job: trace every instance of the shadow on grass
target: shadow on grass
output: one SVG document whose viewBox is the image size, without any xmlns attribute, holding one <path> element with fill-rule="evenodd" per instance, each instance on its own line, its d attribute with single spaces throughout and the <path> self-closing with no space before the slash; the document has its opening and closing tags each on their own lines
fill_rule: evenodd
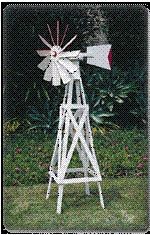
<svg viewBox="0 0 150 235">
<path fill-rule="evenodd" d="M 103 197 L 105 205 L 105 208 L 109 206 L 110 205 L 112 204 L 110 203 L 117 201 L 119 199 L 121 199 L 121 193 L 119 191 L 118 187 L 113 185 L 114 186 L 110 186 L 109 189 L 103 189 Z M 96 190 L 92 190 L 91 193 L 94 195 L 98 195 L 97 191 Z"/>
<path fill-rule="evenodd" d="M 105 207 L 107 207 L 113 202 L 119 200 L 117 199 L 121 199 L 121 193 L 120 193 L 118 188 L 116 186 L 112 186 L 108 189 L 106 189 L 103 191 L 103 195 L 105 203 Z"/>
<path fill-rule="evenodd" d="M 73 207 L 71 206 L 78 207 L 85 205 L 93 204 L 93 200 L 94 201 L 99 203 L 99 194 L 98 189 L 95 188 L 90 190 L 90 195 L 86 195 L 84 191 L 84 189 L 82 193 L 69 193 L 68 197 L 66 200 L 64 196 L 64 200 L 63 202 L 64 208 Z M 105 207 L 109 207 L 113 202 L 117 201 L 122 198 L 120 193 L 118 187 L 113 185 L 108 189 L 103 190 L 103 195 L 105 206 Z"/>
</svg>

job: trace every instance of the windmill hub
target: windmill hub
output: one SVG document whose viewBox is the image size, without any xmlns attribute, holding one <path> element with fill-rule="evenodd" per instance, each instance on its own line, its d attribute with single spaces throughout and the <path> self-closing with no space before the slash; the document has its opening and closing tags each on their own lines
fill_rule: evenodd
<svg viewBox="0 0 150 235">
<path fill-rule="evenodd" d="M 61 47 L 59 46 L 53 46 L 51 50 L 51 56 L 56 57 L 61 51 Z"/>
</svg>

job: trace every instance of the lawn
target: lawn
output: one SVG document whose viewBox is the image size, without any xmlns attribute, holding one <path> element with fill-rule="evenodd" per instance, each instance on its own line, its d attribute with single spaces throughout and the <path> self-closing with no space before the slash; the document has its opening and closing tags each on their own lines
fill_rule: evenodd
<svg viewBox="0 0 150 235">
<path fill-rule="evenodd" d="M 91 196 L 86 196 L 84 192 L 84 184 L 65 185 L 61 216 L 56 214 L 57 190 L 57 185 L 53 183 L 50 197 L 47 202 L 45 198 L 47 189 L 49 164 L 53 151 L 56 136 L 50 134 L 30 133 L 25 133 L 6 136 L 4 145 L 4 223 L 7 229 L 20 232 L 25 230 L 57 232 L 68 231 L 82 232 L 89 231 L 97 231 L 101 232 L 105 231 L 132 231 L 136 232 L 145 231 L 148 227 L 148 179 L 147 175 L 148 161 L 147 135 L 146 131 L 134 128 L 130 130 L 127 129 L 123 130 L 120 129 L 107 132 L 104 134 L 97 132 L 93 128 L 94 141 L 94 145 L 103 180 L 102 186 L 105 206 L 105 210 L 102 209 L 99 202 L 98 190 L 95 183 L 90 183 L 91 192 Z M 72 167 L 79 166 L 78 155 L 73 155 Z"/>
<path fill-rule="evenodd" d="M 22 232 L 23 230 L 30 231 L 65 232 L 69 231 L 73 232 L 100 231 L 98 232 L 109 231 L 122 231 L 129 232 L 133 231 L 136 232 L 145 231 L 148 227 L 148 181 L 145 177 L 140 178 L 130 177 L 122 177 L 114 179 L 104 179 L 102 184 L 105 207 L 105 211 L 100 207 L 98 192 L 95 182 L 90 184 L 91 192 L 91 196 L 85 196 L 84 191 L 84 184 L 67 185 L 64 190 L 63 205 L 63 210 L 61 215 L 56 214 L 57 187 L 55 183 L 52 184 L 52 189 L 50 197 L 47 201 L 45 198 L 47 187 L 46 183 L 32 186 L 8 186 L 4 188 L 4 224 L 7 230 Z"/>
</svg>

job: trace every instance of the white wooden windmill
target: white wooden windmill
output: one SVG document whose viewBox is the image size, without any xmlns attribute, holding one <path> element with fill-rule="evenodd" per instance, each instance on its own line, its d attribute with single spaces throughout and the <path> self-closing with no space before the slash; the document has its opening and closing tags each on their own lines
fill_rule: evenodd
<svg viewBox="0 0 150 235">
<path fill-rule="evenodd" d="M 97 182 L 99 193 L 101 206 L 104 208 L 104 204 L 100 182 L 102 180 L 93 145 L 92 133 L 89 120 L 89 107 L 86 101 L 80 73 L 79 60 L 87 56 L 87 63 L 93 65 L 110 70 L 110 65 L 109 60 L 111 44 L 87 47 L 87 53 L 81 53 L 80 50 L 64 52 L 65 50 L 75 39 L 77 36 L 76 34 L 66 45 L 62 47 L 68 27 L 67 25 L 63 36 L 61 42 L 59 40 L 59 21 L 57 21 L 57 42 L 55 44 L 49 24 L 48 28 L 53 46 L 42 37 L 38 35 L 42 41 L 50 50 L 37 50 L 38 54 L 43 57 L 47 57 L 37 66 L 45 72 L 43 80 L 52 81 L 52 85 L 56 86 L 61 85 L 61 81 L 66 84 L 63 102 L 60 106 L 59 123 L 57 137 L 49 170 L 49 183 L 46 198 L 48 199 L 50 193 L 52 177 L 58 185 L 58 190 L 57 213 L 60 215 L 61 211 L 63 192 L 63 188 L 65 184 L 81 183 L 85 183 L 85 191 L 88 196 L 90 193 L 89 186 L 89 182 Z M 79 158 L 83 166 L 79 168 L 69 168 L 69 164 L 73 156 L 75 150 L 78 152 Z M 84 177 L 76 178 L 67 178 L 68 173 L 73 173 L 81 172 Z M 76 102 L 73 104 L 73 95 L 75 95 Z"/>
</svg>

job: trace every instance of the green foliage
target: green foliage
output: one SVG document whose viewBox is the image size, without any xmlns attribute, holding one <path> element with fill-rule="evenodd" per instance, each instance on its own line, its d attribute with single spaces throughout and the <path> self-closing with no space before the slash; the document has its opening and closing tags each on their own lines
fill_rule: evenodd
<svg viewBox="0 0 150 235">
<path fill-rule="evenodd" d="M 147 119 L 148 101 L 148 81 L 147 66 L 143 67 L 142 68 L 138 62 L 136 62 L 132 69 L 129 70 L 128 76 L 129 80 L 133 80 L 134 78 L 136 85 L 137 89 L 136 90 L 135 95 L 130 98 L 130 107 L 129 112 L 133 114 L 136 118 L 136 122 L 138 122 L 145 125 L 146 123 L 147 125 Z"/>
<path fill-rule="evenodd" d="M 140 121 L 144 124 L 147 124 L 147 110 L 148 108 L 147 95 L 143 93 L 140 94 L 140 92 L 135 99 L 135 102 L 136 106 L 129 112 L 131 113 Z"/>
<path fill-rule="evenodd" d="M 48 169 L 51 157 L 53 152 L 55 139 L 54 135 L 45 134 L 41 133 L 27 134 L 9 136 L 6 138 L 4 152 L 4 177 L 5 185 L 31 185 L 41 183 L 46 183 L 48 180 Z M 101 133 L 94 130 L 94 145 L 98 161 L 101 171 L 103 177 L 107 177 L 130 176 L 136 175 L 138 177 L 142 176 L 147 175 L 147 145 L 146 134 L 142 131 L 135 130 L 114 130 L 114 131 L 101 134 Z M 71 163 L 71 167 L 78 167 L 80 163 L 77 153 L 75 153 L 72 159 Z"/>
<path fill-rule="evenodd" d="M 13 133 L 19 128 L 20 124 L 19 119 L 18 121 L 15 117 L 14 119 L 12 119 L 4 123 L 4 130 L 5 134 L 9 134 Z"/>
<path fill-rule="evenodd" d="M 56 114 L 59 115 L 56 112 L 56 107 L 50 107 L 50 105 L 49 101 L 46 101 L 43 105 L 40 111 L 39 111 L 37 107 L 32 106 L 30 107 L 28 112 L 29 120 L 31 120 L 30 126 L 32 126 L 27 130 L 29 131 L 35 129 L 40 129 L 44 130 L 44 134 L 45 133 L 49 131 L 50 132 L 54 132 L 58 123 L 58 118 L 56 118 Z"/>
<path fill-rule="evenodd" d="M 121 106 L 128 97 L 130 93 L 135 91 L 135 86 L 134 82 L 130 82 L 126 83 L 126 79 L 127 74 L 122 71 L 120 71 L 115 67 L 113 68 L 111 72 L 110 71 L 106 71 L 98 68 L 92 68 L 91 70 L 91 66 L 88 66 L 88 68 L 84 74 L 83 72 L 83 78 L 87 99 L 88 104 L 89 102 L 90 110 L 90 116 L 92 120 L 92 125 L 94 126 L 98 126 L 98 125 L 114 127 L 115 126 L 114 122 L 114 118 L 110 118 L 117 115 L 119 115 L 118 111 L 118 107 L 122 107 Z"/>
<path fill-rule="evenodd" d="M 148 167 L 147 163 L 148 159 L 147 154 L 148 150 L 147 141 L 145 140 L 146 136 L 143 131 L 139 131 L 135 129 L 133 130 L 125 130 L 123 131 L 119 130 L 115 130 L 111 132 L 104 135 L 102 136 L 104 137 L 98 138 L 100 134 L 98 134 L 96 139 L 96 134 L 94 137 L 95 142 L 95 146 L 101 170 L 103 176 L 107 176 L 112 177 L 135 175 L 140 176 L 147 174 Z M 138 165 L 142 163 L 142 165 Z"/>
<path fill-rule="evenodd" d="M 12 119 L 11 119 L 5 122 L 4 123 L 3 130 L 4 128 L 4 135 L 11 135 L 15 133 L 20 133 L 22 132 L 27 128 L 28 124 L 28 120 L 24 119 L 22 120 L 18 118 L 14 118 Z"/>
</svg>

